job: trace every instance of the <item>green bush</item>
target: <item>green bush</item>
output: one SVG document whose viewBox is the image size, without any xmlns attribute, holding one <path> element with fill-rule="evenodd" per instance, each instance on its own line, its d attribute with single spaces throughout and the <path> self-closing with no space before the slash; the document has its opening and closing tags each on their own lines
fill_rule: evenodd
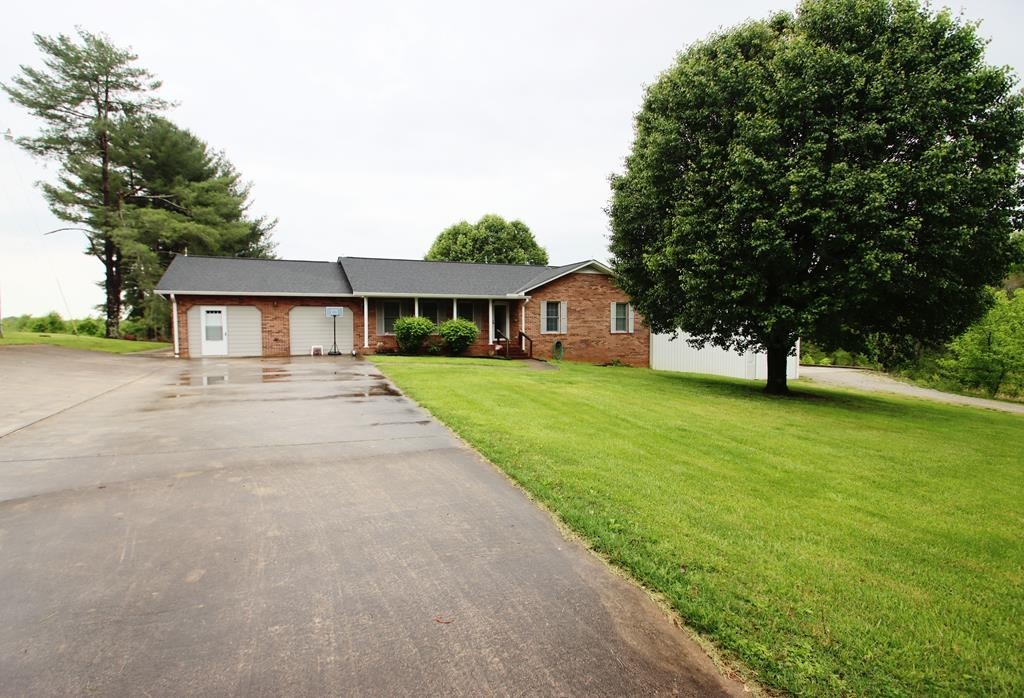
<svg viewBox="0 0 1024 698">
<path fill-rule="evenodd" d="M 450 352 L 456 355 L 465 352 L 476 340 L 479 334 L 479 329 L 472 321 L 460 318 L 455 318 L 442 323 L 438 329 L 438 334 L 442 337 Z"/>
<path fill-rule="evenodd" d="M 147 329 L 144 321 L 133 319 L 126 319 L 120 323 L 119 330 L 121 337 L 127 339 L 136 339 L 145 337 Z"/>
<path fill-rule="evenodd" d="M 18 332 L 31 331 L 31 326 L 35 319 L 26 313 L 20 316 L 10 316 L 3 319 L 3 326 L 5 331 Z"/>
<path fill-rule="evenodd" d="M 42 333 L 64 333 L 66 330 L 65 322 L 57 312 L 52 311 L 45 316 L 34 319 L 29 329 L 31 332 Z"/>
<path fill-rule="evenodd" d="M 100 337 L 105 334 L 105 324 L 96 318 L 86 317 L 76 323 L 77 334 L 82 335 Z"/>
<path fill-rule="evenodd" d="M 855 365 L 854 355 L 844 350 L 840 349 L 832 353 L 832 361 L 834 365 L 841 366 L 851 366 Z"/>
<path fill-rule="evenodd" d="M 436 325 L 428 319 L 423 317 L 407 316 L 398 318 L 394 325 L 394 334 L 400 350 L 406 354 L 414 354 L 419 352 L 422 348 L 424 341 L 436 331 Z"/>
<path fill-rule="evenodd" d="M 949 357 L 939 362 L 947 377 L 964 388 L 981 390 L 990 396 L 1001 394 L 1016 396 L 1024 390 L 1024 293 L 1018 292 L 1011 301 L 1002 293 L 996 293 L 994 306 L 985 316 L 949 345 Z"/>
</svg>

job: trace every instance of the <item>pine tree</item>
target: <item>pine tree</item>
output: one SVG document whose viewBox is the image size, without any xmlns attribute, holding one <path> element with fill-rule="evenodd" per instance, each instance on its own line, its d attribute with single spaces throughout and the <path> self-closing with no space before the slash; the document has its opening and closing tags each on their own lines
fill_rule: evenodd
<svg viewBox="0 0 1024 698">
<path fill-rule="evenodd" d="M 165 301 L 152 293 L 155 285 L 175 254 L 186 253 L 224 256 L 273 257 L 274 244 L 270 236 L 277 220 L 248 216 L 250 187 L 224 155 L 210 150 L 209 146 L 193 134 L 160 117 L 153 117 L 122 132 L 131 145 L 120 152 L 124 159 L 117 170 L 127 178 L 120 189 L 128 193 L 123 202 L 120 226 L 112 233 L 123 254 L 125 274 L 125 300 L 130 317 L 141 320 L 151 334 L 164 334 L 170 321 Z"/>
<path fill-rule="evenodd" d="M 44 123 L 38 136 L 18 138 L 18 144 L 34 155 L 61 163 L 57 182 L 41 185 L 52 212 L 62 220 L 83 225 L 88 231 L 87 253 L 97 257 L 104 265 L 106 336 L 117 337 L 121 313 L 124 276 L 123 255 L 115 231 L 123 225 L 123 205 L 133 191 L 123 188 L 129 180 L 117 171 L 124 139 L 119 136 L 123 128 L 165 108 L 167 103 L 152 94 L 161 85 L 148 71 L 135 65 L 136 54 L 116 48 L 104 37 L 79 29 L 77 39 L 62 34 L 54 38 L 34 34 L 35 43 L 43 55 L 43 69 L 23 66 L 8 84 L 0 84 L 9 97 Z"/>
</svg>

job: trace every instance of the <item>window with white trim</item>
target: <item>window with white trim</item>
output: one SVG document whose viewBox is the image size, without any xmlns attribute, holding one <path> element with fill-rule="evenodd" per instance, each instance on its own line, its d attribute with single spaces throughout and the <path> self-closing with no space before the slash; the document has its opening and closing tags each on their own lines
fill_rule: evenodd
<svg viewBox="0 0 1024 698">
<path fill-rule="evenodd" d="M 623 302 L 612 303 L 612 333 L 628 333 L 630 330 L 630 310 L 629 303 Z"/>
<path fill-rule="evenodd" d="M 560 329 L 560 301 L 546 301 L 544 331 L 546 333 L 559 333 Z"/>
</svg>

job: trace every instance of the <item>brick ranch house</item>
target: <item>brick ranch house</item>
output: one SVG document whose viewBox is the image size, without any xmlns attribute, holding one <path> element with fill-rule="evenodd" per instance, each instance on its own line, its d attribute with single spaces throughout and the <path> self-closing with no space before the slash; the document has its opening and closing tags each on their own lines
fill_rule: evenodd
<svg viewBox="0 0 1024 698">
<path fill-rule="evenodd" d="M 637 366 L 649 366 L 651 334 L 635 314 L 624 293 L 615 286 L 610 268 L 594 260 L 559 266 L 480 264 L 352 257 L 341 257 L 335 262 L 272 260 L 179 255 L 172 261 L 155 290 L 171 302 L 175 355 L 180 357 L 309 355 L 318 347 L 325 353 L 331 349 L 335 322 L 340 353 L 372 354 L 396 348 L 392 329 L 398 316 L 424 316 L 438 324 L 455 316 L 473 321 L 481 332 L 467 354 L 475 356 L 504 355 L 507 343 L 509 355 L 548 359 L 560 348 L 565 359 L 592 362 L 620 361 Z"/>
</svg>

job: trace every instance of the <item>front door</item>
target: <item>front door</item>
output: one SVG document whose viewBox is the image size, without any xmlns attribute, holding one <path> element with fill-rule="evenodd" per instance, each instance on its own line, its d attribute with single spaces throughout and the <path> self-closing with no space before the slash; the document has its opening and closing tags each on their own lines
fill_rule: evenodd
<svg viewBox="0 0 1024 698">
<path fill-rule="evenodd" d="M 494 310 L 493 312 L 495 332 L 495 338 L 499 339 L 498 330 L 507 338 L 509 333 L 508 312 L 508 304 L 501 302 L 495 302 L 493 306 Z"/>
<path fill-rule="evenodd" d="M 206 356 L 223 356 L 228 355 L 226 310 L 226 306 L 201 306 L 201 355 Z"/>
</svg>

